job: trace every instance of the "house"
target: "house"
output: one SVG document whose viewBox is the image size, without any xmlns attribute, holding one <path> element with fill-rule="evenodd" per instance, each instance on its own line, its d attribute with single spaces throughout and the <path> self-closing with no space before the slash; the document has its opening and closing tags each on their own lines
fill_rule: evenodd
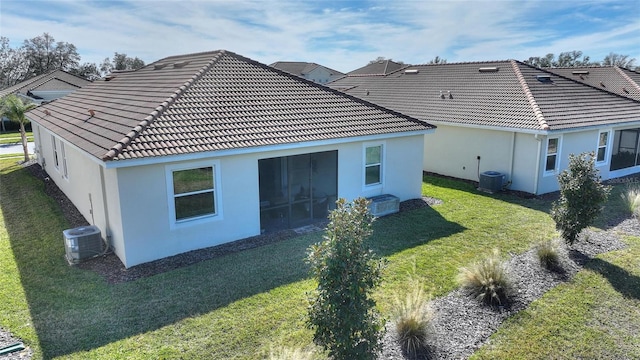
<svg viewBox="0 0 640 360">
<path fill-rule="evenodd" d="M 280 61 L 271 64 L 270 66 L 317 83 L 322 84 L 335 80 L 345 75 L 344 73 L 338 71 L 315 63 L 303 62 L 294 62 Z"/>
<path fill-rule="evenodd" d="M 434 131 L 434 126 L 227 51 L 220 51 L 168 57 L 135 71 L 113 74 L 60 99 L 34 109 L 27 114 L 33 124 L 39 163 L 91 224 L 98 227 L 124 265 L 128 267 L 188 251 L 217 245 L 283 228 L 293 228 L 326 218 L 336 199 L 392 194 L 403 200 L 421 197 L 421 166 L 425 135 Z"/>
<path fill-rule="evenodd" d="M 543 194 L 558 190 L 557 175 L 568 166 L 568 155 L 589 152 L 596 152 L 596 165 L 603 179 L 610 179 L 640 172 L 640 101 L 577 82 L 573 78 L 530 66 L 518 61 L 500 61 L 409 66 L 384 76 L 348 76 L 327 85 L 344 92 L 438 126 L 437 135 L 426 141 L 423 170 L 468 180 L 479 181 L 483 173 L 502 174 L 508 188 L 533 194 Z"/>
<path fill-rule="evenodd" d="M 555 68 L 547 68 L 548 71 L 600 89 L 605 90 L 623 96 L 640 101 L 640 72 L 616 66 L 591 66 L 587 67 Z"/>
<path fill-rule="evenodd" d="M 58 98 L 66 95 L 92 82 L 62 70 L 54 70 L 45 74 L 39 75 L 7 88 L 0 90 L 0 98 L 10 94 L 15 94 L 25 100 L 38 104 Z"/>
<path fill-rule="evenodd" d="M 385 60 L 377 60 L 370 63 L 360 68 L 354 70 L 347 73 L 348 76 L 373 76 L 378 75 L 383 76 L 396 71 L 409 65 L 393 61 L 390 59 Z"/>
</svg>

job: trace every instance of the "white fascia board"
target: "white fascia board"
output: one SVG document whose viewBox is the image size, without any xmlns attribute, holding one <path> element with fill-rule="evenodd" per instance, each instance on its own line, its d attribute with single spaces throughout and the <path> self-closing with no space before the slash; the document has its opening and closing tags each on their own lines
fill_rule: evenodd
<svg viewBox="0 0 640 360">
<path fill-rule="evenodd" d="M 149 157 L 137 159 L 115 160 L 105 162 L 92 156 L 96 160 L 97 160 L 107 168 L 120 168 L 183 161 L 191 161 L 215 157 L 219 157 L 285 150 L 298 149 L 321 146 L 356 142 L 371 141 L 420 135 L 431 134 L 437 129 L 429 129 L 418 131 L 372 135 L 356 137 L 350 137 L 324 140 L 283 144 L 245 148 L 222 150 L 176 155 Z"/>
</svg>

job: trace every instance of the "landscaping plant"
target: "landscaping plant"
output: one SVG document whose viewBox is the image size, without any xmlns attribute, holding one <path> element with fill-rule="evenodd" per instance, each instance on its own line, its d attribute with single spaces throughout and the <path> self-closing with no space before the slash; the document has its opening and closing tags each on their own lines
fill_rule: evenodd
<svg viewBox="0 0 640 360">
<path fill-rule="evenodd" d="M 374 359 L 381 348 L 382 331 L 384 327 L 384 323 L 376 309 L 375 302 L 371 296 L 374 289 L 380 283 L 384 260 L 375 258 L 372 251 L 363 246 L 365 239 L 371 235 L 373 218 L 368 209 L 368 200 L 359 198 L 350 203 L 341 198 L 336 202 L 337 208 L 330 212 L 323 242 L 311 246 L 309 250 L 308 261 L 311 266 L 311 272 L 318 284 L 317 288 L 310 298 L 308 326 L 314 331 L 314 341 L 328 351 L 329 356 L 336 360 L 359 359 Z"/>
<path fill-rule="evenodd" d="M 458 281 L 462 288 L 471 295 L 485 304 L 494 306 L 495 305 L 501 306 L 506 304 L 513 288 L 506 272 L 505 265 L 501 259 L 498 250 L 494 250 L 491 255 L 469 267 L 462 268 L 458 276 Z"/>
<path fill-rule="evenodd" d="M 625 205 L 625 207 L 628 211 L 630 215 L 637 218 L 639 214 L 640 208 L 640 188 L 636 185 L 629 185 L 624 192 L 623 191 L 620 195 Z"/>
<path fill-rule="evenodd" d="M 557 242 L 552 240 L 548 240 L 541 243 L 537 246 L 537 255 L 540 262 L 541 266 L 549 270 L 559 269 L 559 261 L 558 246 Z"/>
<path fill-rule="evenodd" d="M 429 300 L 422 285 L 416 283 L 403 299 L 396 296 L 394 300 L 392 311 L 395 325 L 402 350 L 410 357 L 414 357 L 421 353 L 424 353 L 427 349 L 426 341 L 429 334 L 429 325 L 433 318 L 434 314 L 428 302 Z"/>
<path fill-rule="evenodd" d="M 589 226 L 601 212 L 602 206 L 607 200 L 610 188 L 602 184 L 595 165 L 594 152 L 577 155 L 569 154 L 569 167 L 558 176 L 558 181 L 560 189 L 560 198 L 552 205 L 551 216 L 556 223 L 556 227 L 561 231 L 562 238 L 569 244 L 573 244 L 582 230 Z"/>
</svg>

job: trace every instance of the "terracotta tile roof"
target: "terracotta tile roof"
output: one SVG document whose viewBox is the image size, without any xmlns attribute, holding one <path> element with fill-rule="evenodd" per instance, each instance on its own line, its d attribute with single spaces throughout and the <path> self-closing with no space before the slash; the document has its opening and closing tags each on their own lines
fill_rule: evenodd
<svg viewBox="0 0 640 360">
<path fill-rule="evenodd" d="M 608 91 L 623 96 L 631 98 L 636 100 L 640 100 L 640 72 L 614 66 L 609 66 L 605 67 L 583 67 L 561 68 L 550 68 L 546 70 L 588 85 Z"/>
<path fill-rule="evenodd" d="M 295 62 L 279 61 L 268 65 L 281 70 L 298 76 L 302 76 L 308 74 L 316 68 L 321 67 L 325 69 L 332 75 L 344 75 L 343 73 L 333 69 L 315 63 L 305 62 Z"/>
<path fill-rule="evenodd" d="M 90 83 L 90 81 L 61 70 L 53 70 L 51 72 L 37 76 L 7 88 L 0 90 L 0 98 L 13 93 L 20 93 L 26 95 L 28 91 L 41 90 L 57 90 L 78 89 Z"/>
<path fill-rule="evenodd" d="M 354 70 L 347 73 L 348 76 L 362 76 L 381 75 L 385 75 L 391 73 L 409 65 L 400 63 L 390 60 L 379 60 L 381 61 L 376 61 L 362 67 Z"/>
<path fill-rule="evenodd" d="M 345 77 L 328 84 L 334 88 L 422 120 L 435 123 L 442 122 L 465 125 L 484 126 L 537 131 L 544 130 L 556 130 L 627 122 L 640 120 L 640 102 L 615 95 L 525 64 L 521 62 L 511 60 L 468 63 L 456 63 L 410 66 L 385 76 L 363 77 Z"/>
<path fill-rule="evenodd" d="M 33 110 L 27 114 L 33 120 L 96 157 L 105 160 L 139 158 L 261 146 L 405 132 L 424 132 L 435 127 L 412 118 L 344 94 L 227 51 L 203 53 L 168 57 L 136 71 L 119 73 L 110 78 L 97 81 L 67 96 Z"/>
</svg>

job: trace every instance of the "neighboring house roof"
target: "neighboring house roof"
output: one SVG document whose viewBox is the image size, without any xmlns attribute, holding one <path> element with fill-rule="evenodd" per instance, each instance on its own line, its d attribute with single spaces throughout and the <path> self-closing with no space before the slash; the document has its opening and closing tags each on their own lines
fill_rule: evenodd
<svg viewBox="0 0 640 360">
<path fill-rule="evenodd" d="M 604 67 L 582 67 L 560 68 L 549 68 L 548 71 L 570 78 L 576 81 L 590 85 L 623 96 L 631 98 L 636 100 L 640 100 L 640 72 L 639 72 L 616 66 L 606 66 Z"/>
<path fill-rule="evenodd" d="M 25 95 L 32 91 L 44 91 L 67 90 L 76 90 L 92 82 L 62 70 L 53 70 L 51 72 L 37 76 L 7 88 L 0 90 L 0 98 L 10 94 L 19 93 Z"/>
<path fill-rule="evenodd" d="M 344 73 L 338 71 L 315 63 L 303 62 L 295 62 L 279 61 L 271 64 L 270 66 L 292 74 L 303 77 L 311 72 L 315 69 L 319 67 L 323 68 L 332 76 L 344 75 Z"/>
<path fill-rule="evenodd" d="M 558 130 L 634 121 L 640 120 L 640 102 L 612 94 L 515 60 L 507 61 L 435 64 L 410 66 L 385 76 L 357 77 L 346 77 L 327 84 L 331 87 L 425 121 L 435 123 L 442 122 L 471 126 L 484 126 L 535 131 Z"/>
<path fill-rule="evenodd" d="M 347 76 L 362 76 L 381 75 L 385 75 L 393 72 L 409 65 L 396 62 L 389 60 L 380 60 L 371 63 L 365 66 L 349 72 L 348 71 Z"/>
<path fill-rule="evenodd" d="M 105 160 L 141 158 L 222 150 L 407 132 L 425 132 L 435 127 L 412 118 L 344 94 L 230 52 L 222 50 L 211 52 L 168 57 L 135 71 L 120 73 L 95 82 L 69 95 L 31 111 L 27 115 L 33 120 L 97 158 Z"/>
</svg>

